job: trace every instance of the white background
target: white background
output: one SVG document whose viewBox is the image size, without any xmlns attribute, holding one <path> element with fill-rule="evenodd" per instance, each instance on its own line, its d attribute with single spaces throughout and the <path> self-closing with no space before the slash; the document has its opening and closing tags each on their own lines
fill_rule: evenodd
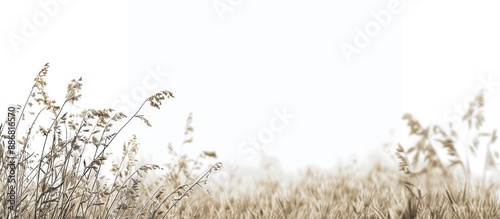
<svg viewBox="0 0 500 219">
<path fill-rule="evenodd" d="M 23 102 L 31 87 L 33 78 L 46 62 L 50 62 L 48 81 L 50 94 L 61 103 L 68 81 L 83 75 L 85 84 L 81 105 L 88 107 L 113 107 L 122 97 L 141 87 L 149 68 L 158 69 L 167 74 L 148 95 L 164 88 L 173 91 L 176 98 L 165 103 L 161 111 L 147 110 L 143 113 L 153 122 L 153 129 L 134 122 L 129 133 L 139 133 L 145 160 L 163 161 L 168 141 L 178 147 L 183 139 L 185 119 L 193 111 L 195 142 L 183 149 L 186 153 L 215 149 L 223 161 L 242 157 L 236 148 L 250 137 L 258 135 L 274 117 L 273 109 L 281 110 L 285 107 L 296 116 L 281 132 L 275 134 L 263 153 L 277 157 L 287 170 L 307 165 L 329 167 L 341 160 L 351 160 L 355 154 L 358 160 L 368 160 L 365 156 L 381 150 L 384 143 L 391 141 L 391 130 L 395 130 L 392 141 L 399 142 L 402 113 L 411 112 L 425 124 L 446 122 L 444 113 L 473 93 L 480 84 L 479 77 L 487 78 L 490 73 L 494 81 L 500 80 L 499 65 L 500 56 L 499 5 L 492 1 L 404 1 L 403 14 L 393 14 L 389 23 L 348 62 L 340 49 L 342 43 L 353 44 L 357 28 L 363 29 L 376 19 L 370 13 L 386 10 L 390 1 L 253 1 L 249 0 L 235 1 L 222 20 L 213 5 L 215 1 L 150 1 L 146 2 L 106 1 L 70 1 L 59 5 L 58 9 L 28 42 L 15 48 L 9 40 L 9 34 L 22 35 L 23 18 L 30 20 L 44 9 L 39 4 L 48 0 L 40 0 L 29 3 L 8 1 L 0 2 L 0 32 L 1 106 Z M 487 125 L 494 126 L 500 120 L 491 113 L 498 110 L 500 99 L 494 90 L 488 100 Z M 134 109 L 140 104 L 133 101 L 128 107 Z"/>
</svg>

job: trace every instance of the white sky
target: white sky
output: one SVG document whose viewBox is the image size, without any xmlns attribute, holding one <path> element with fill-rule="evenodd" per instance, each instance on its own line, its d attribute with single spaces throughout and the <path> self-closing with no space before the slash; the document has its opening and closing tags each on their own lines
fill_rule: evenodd
<svg viewBox="0 0 500 219">
<path fill-rule="evenodd" d="M 38 0 L 29 3 L 8 1 L 0 2 L 0 67 L 3 71 L 0 85 L 1 107 L 11 103 L 22 103 L 31 86 L 33 78 L 47 61 L 51 64 L 48 79 L 50 92 L 59 101 L 64 97 L 66 85 L 72 78 L 83 76 L 85 81 L 83 105 L 97 107 L 129 106 L 133 110 L 138 101 L 123 105 L 122 96 L 144 91 L 150 94 L 165 88 L 174 92 L 176 99 L 166 102 L 162 111 L 145 110 L 153 125 L 153 129 L 134 122 L 131 132 L 137 132 L 144 147 L 156 162 L 163 159 L 168 141 L 178 146 L 183 138 L 185 118 L 193 111 L 196 142 L 184 151 L 216 150 L 223 159 L 241 159 L 242 155 L 237 150 L 238 145 L 267 128 L 275 116 L 272 110 L 285 108 L 296 117 L 271 139 L 265 152 L 279 158 L 287 170 L 309 164 L 327 167 L 335 164 L 337 159 L 348 159 L 353 153 L 360 156 L 390 140 L 390 130 L 400 128 L 402 112 L 411 112 L 425 123 L 443 121 L 443 113 L 472 93 L 480 83 L 478 77 L 492 75 L 493 81 L 500 80 L 499 63 L 500 57 L 499 5 L 494 1 L 441 1 L 419 0 L 405 3 L 402 14 L 392 14 L 391 19 L 370 42 L 347 62 L 340 48 L 342 42 L 353 45 L 357 28 L 364 29 L 376 19 L 370 13 L 388 9 L 389 0 L 331 1 L 219 1 L 232 8 L 222 20 L 213 6 L 214 1 L 97 1 L 93 0 L 58 3 L 58 9 L 38 31 L 16 50 L 9 40 L 12 33 L 23 36 L 24 18 L 31 20 L 44 12 L 40 4 L 48 0 Z M 144 87 L 144 80 L 151 86 L 155 82 L 148 74 L 148 68 L 164 72 L 156 86 Z M 492 112 L 499 108 L 499 94 L 493 92 L 490 99 Z"/>
</svg>

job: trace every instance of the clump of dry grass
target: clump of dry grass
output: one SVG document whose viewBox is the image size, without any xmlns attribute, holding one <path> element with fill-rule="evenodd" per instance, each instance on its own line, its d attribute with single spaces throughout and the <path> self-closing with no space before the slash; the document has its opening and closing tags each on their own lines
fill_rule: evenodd
<svg viewBox="0 0 500 219">
<path fill-rule="evenodd" d="M 438 185 L 442 194 L 434 194 L 430 197 L 435 200 L 441 195 L 445 197 L 451 210 L 451 214 L 447 214 L 442 208 L 448 207 L 444 203 L 440 205 L 442 209 L 432 209 L 431 214 L 432 218 L 498 218 L 499 208 L 491 208 L 486 212 L 481 211 L 478 205 L 468 201 L 472 198 L 467 192 L 467 185 L 475 186 L 475 192 L 485 192 L 490 193 L 494 190 L 498 190 L 497 182 L 492 179 L 487 183 L 486 171 L 499 172 L 496 163 L 499 158 L 498 151 L 492 150 L 491 146 L 497 140 L 496 130 L 489 132 L 482 130 L 485 119 L 483 114 L 484 100 L 483 93 L 481 92 L 469 103 L 469 108 L 462 117 L 462 121 L 466 124 L 465 130 L 459 130 L 450 123 L 448 129 L 435 125 L 424 128 L 410 113 L 403 116 L 410 130 L 410 136 L 414 135 L 418 137 L 416 144 L 410 147 L 407 151 L 400 145 L 396 148 L 396 155 L 399 165 L 399 170 L 405 174 L 401 179 L 407 191 L 417 202 L 411 203 L 412 198 L 408 199 L 407 209 L 402 218 L 420 218 L 419 214 L 425 196 L 420 189 L 411 182 L 417 179 L 423 179 L 428 188 L 433 188 L 429 185 Z M 483 160 L 484 164 L 480 181 L 471 176 L 470 158 L 471 154 Z M 455 195 L 449 185 L 458 181 L 463 181 L 464 185 L 461 193 Z M 486 138 L 485 154 L 481 157 L 477 152 L 481 147 L 480 143 L 482 138 Z M 452 168 L 460 164 L 463 173 L 456 175 Z M 448 158 L 444 159 L 438 155 L 437 150 L 444 150 Z M 458 152 L 457 145 L 464 146 L 462 154 Z M 415 166 L 419 167 L 419 171 L 413 171 Z M 466 133 L 465 138 L 457 133 Z M 497 203 L 497 198 L 489 202 Z M 481 202 L 482 198 L 474 200 Z M 411 153 L 413 159 L 409 159 Z"/>
<path fill-rule="evenodd" d="M 17 202 L 13 211 L 7 210 L 9 204 L 5 192 L 0 193 L 0 217 L 39 218 L 137 218 L 166 217 L 173 208 L 193 190 L 194 186 L 203 186 L 209 175 L 220 168 L 221 164 L 217 163 L 189 187 L 178 185 L 180 179 L 176 174 L 180 172 L 188 173 L 186 179 L 187 183 L 194 178 L 188 169 L 193 168 L 201 169 L 203 165 L 199 159 L 209 157 L 190 158 L 186 156 L 166 167 L 169 171 L 169 177 L 161 178 L 153 182 L 162 186 L 162 190 L 152 195 L 150 190 L 155 185 L 146 185 L 142 182 L 149 171 L 161 171 L 162 166 L 154 164 L 148 164 L 135 168 L 136 162 L 135 158 L 139 145 L 136 135 L 124 144 L 120 161 L 112 164 L 110 172 L 114 177 L 111 183 L 106 179 L 104 165 L 112 155 L 108 149 L 125 127 L 129 126 L 133 119 L 138 119 L 150 126 L 150 122 L 139 113 L 146 104 L 159 109 L 164 101 L 175 96 L 169 91 L 161 91 L 146 99 L 133 115 L 125 115 L 110 108 L 102 109 L 87 109 L 77 113 L 70 112 L 66 106 L 74 104 L 81 98 L 82 78 L 73 80 L 68 84 L 65 99 L 60 105 L 48 95 L 45 89 L 47 85 L 45 80 L 49 67 L 47 63 L 37 75 L 25 104 L 17 110 L 21 118 L 20 123 L 27 127 L 26 132 L 21 133 L 20 126 L 15 126 L 20 137 L 16 140 L 19 147 L 15 169 L 17 173 L 16 186 Z M 8 164 L 6 155 L 2 150 L 0 154 L 0 175 L 5 176 Z M 2 149 L 6 146 L 7 135 L 2 135 L 0 140 Z M 5 189 L 7 185 L 7 180 L 3 176 L 0 181 Z M 166 185 L 173 185 L 178 189 L 174 189 Z M 26 123 L 29 118 L 33 118 L 30 123 Z M 151 195 L 145 198 L 145 194 Z"/>
<path fill-rule="evenodd" d="M 404 153 L 407 158 L 405 162 L 400 156 L 402 153 L 402 146 L 398 147 L 397 152 L 399 160 L 400 166 L 413 166 L 415 170 L 412 174 L 416 175 L 437 173 L 447 175 L 457 173 L 454 170 L 455 165 L 461 167 L 462 171 L 461 177 L 471 179 L 470 183 L 475 183 L 473 179 L 470 161 L 472 157 L 484 163 L 482 171 L 480 184 L 486 186 L 488 183 L 487 172 L 499 173 L 498 164 L 497 164 L 500 159 L 500 154 L 499 150 L 492 147 L 495 143 L 497 138 L 496 130 L 484 130 L 484 126 L 485 118 L 483 114 L 484 98 L 482 91 L 469 103 L 469 108 L 462 116 L 462 121 L 465 125 L 460 128 L 450 124 L 447 128 L 436 125 L 431 125 L 427 127 L 423 127 L 416 118 L 409 114 L 404 115 L 403 119 L 407 121 L 408 128 L 410 129 L 410 136 L 416 136 L 418 140 Z M 446 152 L 446 156 L 441 155 L 436 151 L 440 150 Z M 480 154 L 482 148 L 484 152 Z"/>
</svg>

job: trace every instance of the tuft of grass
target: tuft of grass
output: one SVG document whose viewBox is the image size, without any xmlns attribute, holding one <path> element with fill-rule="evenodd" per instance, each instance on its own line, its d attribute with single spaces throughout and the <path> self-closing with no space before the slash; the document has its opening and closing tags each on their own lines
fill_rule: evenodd
<svg viewBox="0 0 500 219">
<path fill-rule="evenodd" d="M 484 186 L 488 185 L 487 172 L 499 173 L 498 162 L 500 155 L 498 149 L 494 150 L 492 146 L 496 141 L 497 137 L 496 130 L 484 130 L 485 118 L 483 114 L 485 104 L 483 92 L 479 92 L 475 98 L 470 101 L 468 110 L 462 116 L 462 126 L 452 125 L 451 123 L 447 128 L 436 125 L 431 125 L 427 127 L 423 127 L 416 118 L 409 114 L 404 114 L 403 119 L 407 121 L 407 125 L 410 130 L 409 135 L 418 137 L 416 143 L 408 148 L 405 153 L 406 161 L 400 156 L 403 150 L 401 146 L 398 147 L 396 152 L 400 163 L 400 169 L 407 174 L 407 172 L 401 165 L 415 167 L 414 174 L 428 174 L 432 172 L 438 172 L 445 175 L 453 174 L 453 167 L 460 166 L 462 170 L 462 177 L 472 180 L 468 183 L 475 183 L 471 168 L 470 161 L 472 157 L 484 163 L 482 170 L 477 172 L 482 172 L 480 184 Z M 446 151 L 446 157 L 444 157 L 436 151 Z M 484 149 L 483 155 L 478 153 Z"/>
<path fill-rule="evenodd" d="M 174 97 L 173 93 L 166 90 L 158 92 L 145 100 L 132 115 L 126 115 L 111 108 L 99 109 L 87 109 L 74 113 L 67 106 L 76 104 L 80 100 L 83 86 L 82 78 L 71 80 L 67 87 L 65 98 L 60 105 L 45 91 L 47 84 L 46 80 L 49 64 L 46 64 L 34 79 L 34 83 L 24 105 L 18 107 L 18 113 L 21 118 L 16 126 L 18 151 L 15 169 L 17 173 L 16 190 L 17 201 L 12 211 L 8 210 L 6 192 L 0 193 L 0 218 L 136 218 L 167 217 L 172 209 L 192 191 L 194 186 L 202 187 L 207 180 L 209 175 L 220 168 L 221 163 L 217 163 L 190 187 L 180 186 L 180 172 L 185 173 L 185 181 L 193 181 L 194 173 L 189 172 L 194 168 L 202 169 L 206 156 L 202 154 L 197 158 L 191 158 L 183 155 L 181 159 L 163 167 L 156 164 L 147 164 L 136 168 L 136 157 L 140 143 L 135 135 L 123 144 L 122 153 L 118 162 L 112 162 L 110 171 L 105 166 L 112 156 L 108 149 L 115 146 L 114 141 L 126 127 L 130 126 L 134 119 L 138 119 L 148 126 L 152 125 L 145 116 L 139 114 L 142 108 L 147 104 L 159 110 L 163 102 Z M 0 175 L 6 176 L 9 164 L 4 149 L 9 137 L 5 133 L 5 124 L 0 127 Z M 161 172 L 164 168 L 168 168 L 167 177 L 148 183 L 143 182 L 149 171 Z M 6 177 L 0 177 L 3 188 L 7 187 Z M 171 155 L 177 156 L 169 144 L 168 149 Z M 162 187 L 161 191 L 153 193 L 158 184 Z M 111 173 L 112 179 L 107 179 L 107 173 Z M 172 189 L 173 185 L 179 189 Z"/>
</svg>

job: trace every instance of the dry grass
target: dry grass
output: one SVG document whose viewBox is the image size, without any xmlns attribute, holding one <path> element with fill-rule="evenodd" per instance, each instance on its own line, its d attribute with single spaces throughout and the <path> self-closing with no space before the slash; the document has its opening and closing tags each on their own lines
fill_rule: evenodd
<svg viewBox="0 0 500 219">
<path fill-rule="evenodd" d="M 114 146 L 113 142 L 123 129 L 127 127 L 133 119 L 138 119 L 151 127 L 148 120 L 139 113 L 146 104 L 159 109 L 163 101 L 174 97 L 170 91 L 160 91 L 144 101 L 133 115 L 125 115 L 112 109 L 87 109 L 77 113 L 72 113 L 66 109 L 69 104 L 73 104 L 81 98 L 82 79 L 72 80 L 67 87 L 67 94 L 63 103 L 59 105 L 45 92 L 48 63 L 36 76 L 35 82 L 24 105 L 18 108 L 18 113 L 22 119 L 19 123 L 25 123 L 26 131 L 22 134 L 20 126 L 16 126 L 17 133 L 17 164 L 15 168 L 17 173 L 16 184 L 17 205 L 13 207 L 16 211 L 7 211 L 9 205 L 5 189 L 8 185 L 7 177 L 0 178 L 0 182 L 4 189 L 0 196 L 0 218 L 17 216 L 10 213 L 17 212 L 19 218 L 163 218 L 183 199 L 188 196 L 194 186 L 202 186 L 210 174 L 221 167 L 221 163 L 216 163 L 205 172 L 202 178 L 197 180 L 192 171 L 203 168 L 203 161 L 210 157 L 202 153 L 198 158 L 176 155 L 170 144 L 167 149 L 175 159 L 164 167 L 154 164 L 149 164 L 136 168 L 136 154 L 139 146 L 138 139 L 134 136 L 124 144 L 119 162 L 111 162 L 111 170 L 104 169 L 104 165 L 112 155 L 107 148 Z M 9 166 L 5 151 L 9 137 L 3 127 L 1 126 L 0 175 L 7 176 Z M 142 183 L 149 171 L 161 171 L 166 169 L 159 178 L 147 184 Z M 193 131 L 190 125 L 191 115 L 186 128 L 186 135 Z M 113 176 L 111 180 L 106 178 L 107 171 Z M 183 143 L 189 143 L 189 138 Z M 181 178 L 185 181 L 181 184 Z"/>
<path fill-rule="evenodd" d="M 17 195 L 20 200 L 15 208 L 19 218 L 263 218 L 474 218 L 500 218 L 500 210 L 498 176 L 498 152 L 496 131 L 485 131 L 482 126 L 485 120 L 482 111 L 484 101 L 481 94 L 471 102 L 470 109 L 463 115 L 464 131 L 452 126 L 445 128 L 435 125 L 424 127 L 411 114 L 404 115 L 403 119 L 407 121 L 411 136 L 416 138 L 415 144 L 408 146 L 399 145 L 395 150 L 394 165 L 399 164 L 399 172 L 385 167 L 374 159 L 370 171 L 361 175 L 355 168 L 340 167 L 330 172 L 309 169 L 287 179 L 271 178 L 249 181 L 247 177 L 237 177 L 250 174 L 246 172 L 227 173 L 231 177 L 221 190 L 211 193 L 209 176 L 221 168 L 221 163 L 215 161 L 216 152 L 206 151 L 193 158 L 176 152 L 171 144 L 165 146 L 170 155 L 167 165 L 148 164 L 137 168 L 136 154 L 140 145 L 136 135 L 124 143 L 121 155 L 110 155 L 108 148 L 119 146 L 112 143 L 134 118 L 150 126 L 148 119 L 139 113 L 146 104 L 159 109 L 164 101 L 174 96 L 170 91 L 161 91 L 144 101 L 133 115 L 125 115 L 112 109 L 89 109 L 76 113 L 69 112 L 65 107 L 78 101 L 82 87 L 81 79 L 69 82 L 65 101 L 59 105 L 45 92 L 47 64 L 38 75 L 24 106 L 18 108 L 27 130 L 23 133 L 18 129 Z M 3 129 L 0 152 L 0 174 L 5 176 L 8 166 L 4 148 L 8 137 Z M 478 178 L 471 170 L 470 160 L 472 156 L 484 161 L 484 168 Z M 193 134 L 192 119 L 190 114 L 186 122 L 184 146 L 191 143 Z M 0 193 L 0 218 L 8 218 L 6 191 Z M 6 177 L 1 177 L 0 181 L 6 189 Z M 119 156 L 118 162 L 113 162 L 110 156 Z M 110 164 L 110 169 L 104 168 L 106 163 Z M 107 179 L 108 171 L 112 177 Z"/>
</svg>

